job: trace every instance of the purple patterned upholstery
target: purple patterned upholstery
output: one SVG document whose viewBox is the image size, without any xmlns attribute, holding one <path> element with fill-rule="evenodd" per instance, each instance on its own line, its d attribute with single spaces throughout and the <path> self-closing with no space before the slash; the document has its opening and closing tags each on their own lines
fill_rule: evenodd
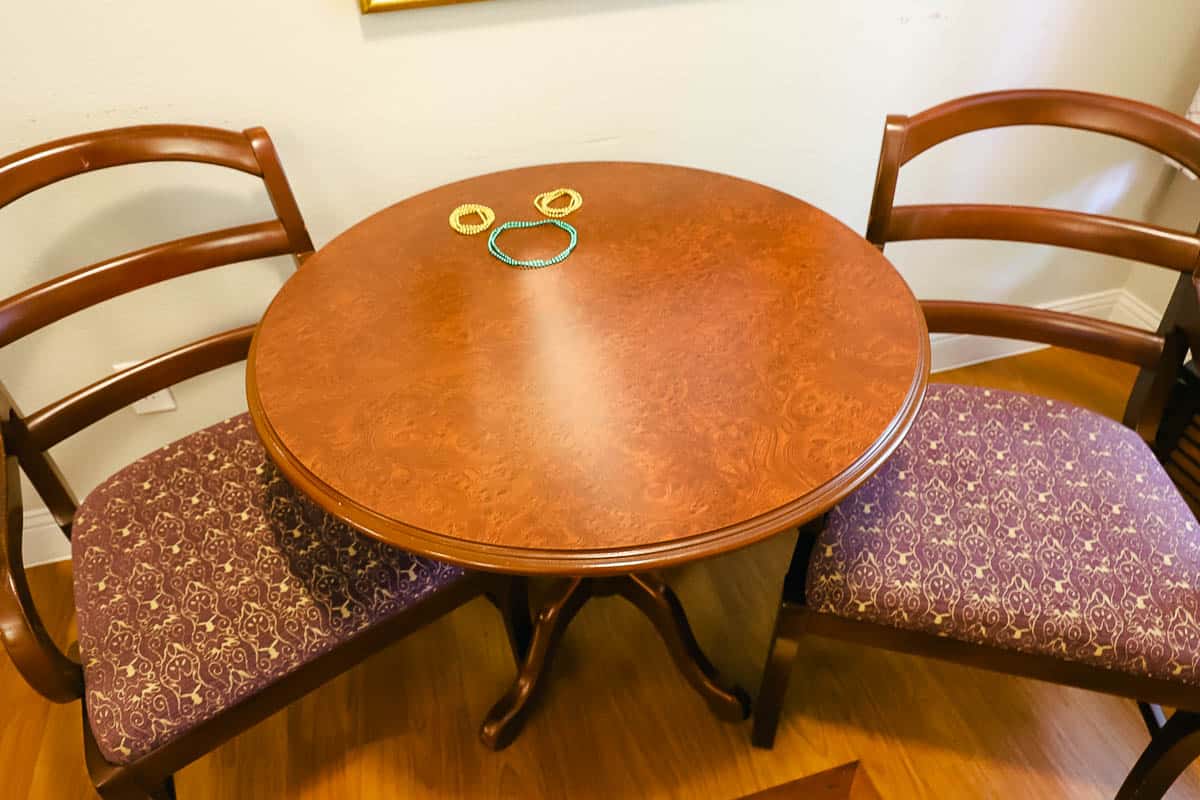
<svg viewBox="0 0 1200 800">
<path fill-rule="evenodd" d="M 74 587 L 89 720 L 103 756 L 112 763 L 127 763 L 162 745 L 311 660 L 463 578 L 464 570 L 383 545 L 334 520 L 291 487 L 268 459 L 247 415 L 241 415 L 193 434 L 152 453 L 112 476 L 85 499 L 77 512 L 73 533 Z"/>
<path fill-rule="evenodd" d="M 806 603 L 816 611 L 968 641 L 1077 661 L 1134 674 L 1200 684 L 1200 533 L 1196 520 L 1153 455 L 1137 434 L 1105 417 L 1071 405 L 1028 395 L 974 387 L 931 384 L 924 406 L 910 433 L 881 471 L 834 511 L 812 554 L 807 577 Z"/>
</svg>

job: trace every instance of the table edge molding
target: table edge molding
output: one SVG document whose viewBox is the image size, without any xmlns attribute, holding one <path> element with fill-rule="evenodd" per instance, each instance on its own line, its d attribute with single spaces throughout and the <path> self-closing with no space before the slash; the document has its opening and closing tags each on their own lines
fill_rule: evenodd
<svg viewBox="0 0 1200 800">
<path fill-rule="evenodd" d="M 813 519 L 836 505 L 875 473 L 904 438 L 914 422 L 925 396 L 931 360 L 929 336 L 923 315 L 918 310 L 920 345 L 913 379 L 902 405 L 882 435 L 842 472 L 804 496 L 752 518 L 714 530 L 651 545 L 605 549 L 567 550 L 517 547 L 467 541 L 389 519 L 358 504 L 318 478 L 286 448 L 268 418 L 258 396 L 255 369 L 258 334 L 257 330 L 246 361 L 246 389 L 249 411 L 268 454 L 288 480 L 322 508 L 370 537 L 427 557 L 485 571 L 530 575 L 597 576 L 646 571 L 720 555 L 752 544 Z"/>
</svg>

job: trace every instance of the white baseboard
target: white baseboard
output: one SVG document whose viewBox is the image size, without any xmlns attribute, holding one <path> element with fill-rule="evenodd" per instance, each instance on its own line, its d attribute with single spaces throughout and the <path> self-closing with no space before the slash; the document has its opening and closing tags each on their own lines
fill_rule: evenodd
<svg viewBox="0 0 1200 800">
<path fill-rule="evenodd" d="M 1109 317 L 1110 321 L 1150 330 L 1157 330 L 1162 314 L 1127 290 L 1122 290 Z"/>
<path fill-rule="evenodd" d="M 938 372 L 1043 349 L 1045 345 L 1023 341 L 958 334 L 935 334 L 931 336 L 932 372 Z M 1078 296 L 1040 305 L 1044 309 L 1087 316 L 1153 330 L 1157 327 L 1160 314 L 1123 287 Z"/>
<path fill-rule="evenodd" d="M 932 334 L 931 339 L 931 372 L 936 373 L 1044 349 L 1047 345 L 1022 341 L 960 334 Z"/>
<path fill-rule="evenodd" d="M 25 510 L 23 521 L 24 546 L 23 553 L 26 568 L 52 562 L 70 559 L 70 543 L 63 534 L 46 508 Z"/>
<path fill-rule="evenodd" d="M 936 334 L 931 337 L 933 371 L 938 372 L 1042 349 L 1044 345 L 1013 340 L 954 334 Z M 1046 309 L 1079 314 L 1154 330 L 1158 325 L 1159 313 L 1123 288 L 1103 291 L 1061 300 L 1039 306 Z M 28 509 L 24 516 L 24 553 L 26 566 L 33 566 L 70 558 L 70 544 L 61 533 L 47 509 Z"/>
</svg>

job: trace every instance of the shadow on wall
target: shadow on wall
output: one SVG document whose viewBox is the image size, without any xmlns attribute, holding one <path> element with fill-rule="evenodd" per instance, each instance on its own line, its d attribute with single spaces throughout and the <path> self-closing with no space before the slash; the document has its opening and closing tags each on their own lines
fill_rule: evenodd
<svg viewBox="0 0 1200 800">
<path fill-rule="evenodd" d="M 1152 192 L 1148 196 L 1144 205 L 1142 219 L 1171 227 L 1186 226 L 1194 227 L 1200 219 L 1200 213 L 1192 214 L 1190 221 L 1186 219 L 1181 222 L 1178 214 L 1171 214 L 1169 196 L 1176 178 L 1183 182 L 1189 179 L 1181 171 L 1165 164 Z M 1190 51 L 1191 55 L 1188 67 L 1178 77 L 1171 91 L 1169 104 L 1165 109 L 1178 114 L 1184 114 L 1200 86 L 1200 40 Z"/>
<path fill-rule="evenodd" d="M 1163 163 L 1155 184 L 1145 201 L 1140 219 L 1155 224 L 1180 230 L 1198 230 L 1200 225 L 1200 181 L 1191 180 L 1180 171 Z M 1134 264 L 1125 289 L 1156 312 L 1164 311 L 1179 277 L 1173 273 L 1146 265 Z M 1191 48 L 1188 67 L 1179 76 L 1171 92 L 1168 110 L 1181 114 L 1185 112 L 1200 85 L 1200 46 Z"/>
<path fill-rule="evenodd" d="M 384 39 L 397 36 L 419 35 L 444 31 L 483 27 L 618 12 L 641 7 L 689 4 L 695 5 L 719 3 L 724 0 L 488 0 L 488 2 L 470 2 L 367 15 L 363 15 L 361 26 L 364 40 Z M 561 48 L 562 42 L 549 42 L 546 47 L 548 64 L 567 51 Z M 464 78 L 471 79 L 470 75 L 464 71 Z M 345 0 L 350 6 L 354 0 Z"/>
</svg>

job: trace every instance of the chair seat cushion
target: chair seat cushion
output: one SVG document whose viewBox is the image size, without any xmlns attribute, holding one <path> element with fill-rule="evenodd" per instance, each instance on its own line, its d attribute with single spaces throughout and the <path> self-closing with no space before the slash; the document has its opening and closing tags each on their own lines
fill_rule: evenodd
<svg viewBox="0 0 1200 800">
<path fill-rule="evenodd" d="M 243 414 L 169 444 L 116 473 L 88 496 L 79 507 L 73 529 L 74 589 L 89 720 L 101 753 L 112 763 L 129 763 L 376 624 L 383 622 L 465 577 L 461 568 L 413 555 L 368 538 L 331 517 L 288 484 L 267 457 L 248 416 Z"/>
<path fill-rule="evenodd" d="M 1089 410 L 1035 396 L 975 387 L 931 384 L 923 407 L 910 433 L 882 469 L 834 511 L 811 554 L 805 600 L 813 611 L 1094 665 L 1133 674 L 1200 685 L 1200 538 L 1196 520 L 1147 445 L 1135 432 Z"/>
</svg>

